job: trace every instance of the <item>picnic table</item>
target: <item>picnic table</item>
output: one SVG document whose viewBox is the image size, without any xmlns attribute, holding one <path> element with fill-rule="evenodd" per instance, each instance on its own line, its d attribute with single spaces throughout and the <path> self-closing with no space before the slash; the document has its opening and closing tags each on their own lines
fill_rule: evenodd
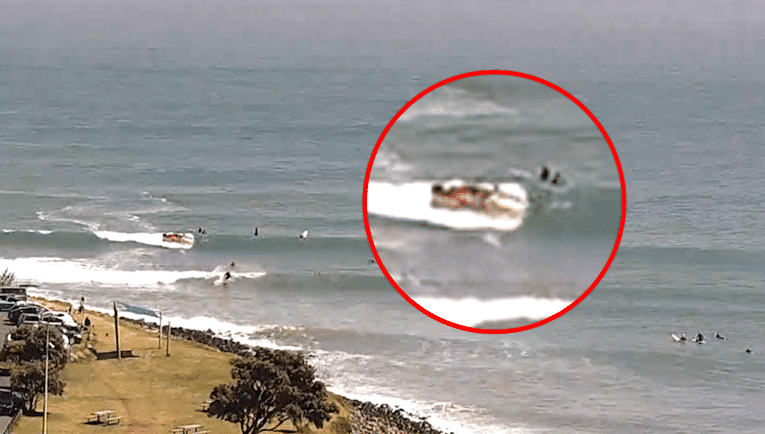
<svg viewBox="0 0 765 434">
<path fill-rule="evenodd" d="M 113 424 L 117 424 L 123 418 L 120 416 L 116 416 L 112 410 L 103 410 L 94 412 L 88 417 L 88 423 L 93 423 L 109 425 Z"/>
<path fill-rule="evenodd" d="M 188 425 L 178 425 L 176 429 L 170 431 L 174 434 L 207 434 L 210 432 L 201 430 L 204 426 L 200 424 L 190 424 Z"/>
</svg>

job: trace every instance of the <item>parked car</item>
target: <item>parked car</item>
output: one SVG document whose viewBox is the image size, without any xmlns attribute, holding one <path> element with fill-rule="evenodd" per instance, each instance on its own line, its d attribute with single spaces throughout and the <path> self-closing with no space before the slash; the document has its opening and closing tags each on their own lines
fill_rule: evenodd
<svg viewBox="0 0 765 434">
<path fill-rule="evenodd" d="M 78 344 L 82 342 L 82 335 L 79 328 L 71 328 L 65 325 L 62 329 L 62 331 L 67 338 L 68 338 L 70 343 L 74 344 Z"/>
<path fill-rule="evenodd" d="M 4 301 L 0 301 L 0 312 L 7 312 L 11 310 L 17 304 L 14 302 Z"/>
<path fill-rule="evenodd" d="M 18 393 L 11 390 L 7 388 L 0 388 L 0 414 L 5 415 L 15 415 L 21 408 L 23 404 L 23 399 Z"/>
<path fill-rule="evenodd" d="M 11 309 L 8 315 L 9 320 L 19 326 L 19 318 L 22 314 L 27 313 L 32 313 L 39 314 L 47 310 L 40 305 L 28 304 L 26 305 L 20 305 Z"/>
<path fill-rule="evenodd" d="M 15 303 L 19 301 L 13 294 L 0 294 L 0 301 L 6 301 L 13 302 Z"/>
<path fill-rule="evenodd" d="M 24 313 L 19 317 L 18 324 L 19 327 L 27 325 L 38 325 L 42 324 L 42 320 L 39 314 L 35 313 Z"/>
<path fill-rule="evenodd" d="M 68 325 L 66 326 L 78 328 L 81 326 L 66 312 L 60 311 L 47 311 L 42 313 L 43 321 L 47 318 L 57 318 L 61 320 L 61 324 Z"/>
<path fill-rule="evenodd" d="M 41 325 L 44 325 L 49 324 L 52 326 L 59 327 L 63 327 L 64 325 L 63 320 L 60 318 L 49 316 L 44 316 L 44 314 L 40 316 L 40 321 Z"/>
</svg>

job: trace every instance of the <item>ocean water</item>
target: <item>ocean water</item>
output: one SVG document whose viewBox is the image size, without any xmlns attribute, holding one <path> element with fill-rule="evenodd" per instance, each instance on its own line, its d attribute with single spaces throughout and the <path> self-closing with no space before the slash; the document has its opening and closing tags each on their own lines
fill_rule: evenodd
<svg viewBox="0 0 765 434">
<path fill-rule="evenodd" d="M 87 306 L 108 311 L 113 300 L 159 310 L 175 325 L 214 330 L 252 344 L 305 349 L 330 389 L 351 397 L 402 406 L 447 431 L 459 433 L 616 432 L 688 432 L 759 433 L 764 425 L 765 354 L 763 292 L 763 123 L 765 116 L 765 10 L 755 1 L 614 3 L 602 1 L 517 3 L 294 1 L 270 5 L 233 1 L 96 2 L 87 0 L 14 2 L 0 0 L 0 267 L 39 285 L 36 295 L 73 301 L 85 297 Z M 374 261 L 363 223 L 362 198 L 365 171 L 378 137 L 397 111 L 422 90 L 451 76 L 481 69 L 506 69 L 536 75 L 571 92 L 595 114 L 612 138 L 624 170 L 628 202 L 624 235 L 614 262 L 597 288 L 571 312 L 541 327 L 515 334 L 485 335 L 455 330 L 421 314 L 394 290 Z M 555 147 L 534 146 L 527 160 L 507 165 L 478 152 L 469 170 L 452 171 L 464 154 L 445 153 L 433 161 L 433 148 L 400 146 L 389 162 L 415 168 L 401 180 L 518 176 L 530 182 L 540 162 L 559 167 L 575 181 L 571 208 L 594 204 L 616 185 L 613 169 L 598 171 L 607 155 L 556 157 L 573 144 L 595 143 L 602 138 L 566 133 L 538 139 Z M 568 219 L 551 223 L 527 221 L 516 232 L 438 230 L 381 218 L 374 224 L 401 237 L 435 236 L 442 247 L 462 238 L 492 267 L 497 254 L 520 244 L 549 258 L 562 248 L 578 252 L 564 277 L 579 282 L 591 278 L 587 262 L 602 263 L 603 249 L 584 249 L 584 243 L 607 244 L 598 229 L 574 238 Z M 161 245 L 161 232 L 195 231 L 196 243 L 188 250 Z M 473 289 L 489 301 L 510 285 L 479 280 Z M 705 334 L 709 344 L 674 343 L 670 334 Z M 390 139 L 417 136 L 417 116 Z M 425 261 L 405 273 L 414 277 L 437 271 Z M 499 102 L 478 92 L 477 107 Z M 233 273 L 233 282 L 222 285 L 224 271 Z M 563 286 L 551 275 L 549 292 Z M 531 141 L 536 133 L 516 137 L 518 142 Z M 428 139 L 440 146 L 444 135 Z M 472 309 L 497 308 L 492 302 Z"/>
</svg>

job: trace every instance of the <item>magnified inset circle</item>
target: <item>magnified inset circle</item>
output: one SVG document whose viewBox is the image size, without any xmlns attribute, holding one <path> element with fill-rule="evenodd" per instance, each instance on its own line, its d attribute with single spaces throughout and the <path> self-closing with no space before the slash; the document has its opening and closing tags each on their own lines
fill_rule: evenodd
<svg viewBox="0 0 765 434">
<path fill-rule="evenodd" d="M 385 276 L 406 300 L 429 317 L 458 329 L 480 333 L 510 333 L 537 327 L 562 316 L 583 300 L 602 279 L 616 254 L 623 230 L 626 211 L 626 196 L 623 174 L 616 150 L 602 125 L 582 103 L 562 88 L 537 77 L 510 71 L 479 71 L 456 76 L 431 86 L 412 99 L 393 117 L 380 137 L 371 156 L 366 175 L 363 200 L 365 225 L 372 250 Z"/>
</svg>

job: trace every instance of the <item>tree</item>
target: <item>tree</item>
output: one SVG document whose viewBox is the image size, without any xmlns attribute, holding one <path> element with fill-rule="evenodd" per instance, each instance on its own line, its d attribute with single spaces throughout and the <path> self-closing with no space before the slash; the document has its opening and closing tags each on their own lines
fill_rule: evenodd
<svg viewBox="0 0 765 434">
<path fill-rule="evenodd" d="M 8 269 L 6 269 L 0 276 L 0 286 L 11 286 L 13 283 L 15 279 L 15 274 L 13 273 L 9 273 Z"/>
<path fill-rule="evenodd" d="M 59 375 L 67 361 L 67 356 L 61 332 L 56 328 L 24 326 L 11 332 L 11 341 L 7 343 L 0 352 L 0 361 L 12 363 L 11 368 L 11 389 L 21 395 L 24 400 L 25 412 L 30 413 L 35 409 L 39 398 L 44 392 L 45 382 L 45 370 L 46 340 L 50 342 L 48 349 L 49 364 L 48 371 L 48 383 L 49 393 L 56 395 L 61 395 L 66 384 L 59 379 Z"/>
<path fill-rule="evenodd" d="M 11 376 L 10 381 L 12 390 L 19 393 L 24 401 L 24 411 L 28 414 L 35 410 L 40 396 L 44 393 L 45 381 L 45 366 L 44 361 L 24 361 L 14 365 L 11 369 Z M 48 393 L 55 395 L 62 395 L 64 390 L 65 384 L 60 378 L 60 369 L 49 369 L 48 376 Z"/>
<path fill-rule="evenodd" d="M 291 420 L 295 426 L 303 420 L 313 424 L 318 428 L 331 419 L 331 413 L 338 412 L 337 405 L 326 402 L 327 394 L 325 386 L 322 382 L 315 380 L 315 369 L 306 362 L 302 353 L 259 348 L 255 356 L 231 360 L 233 383 L 217 385 L 210 395 L 211 402 L 207 411 L 208 415 L 239 424 L 243 434 L 254 434 L 263 431 L 274 431 L 285 422 Z"/>
<path fill-rule="evenodd" d="M 18 363 L 24 361 L 44 361 L 46 352 L 46 335 L 49 331 L 49 342 L 52 344 L 48 349 L 48 353 L 50 364 L 49 369 L 59 369 L 63 368 L 67 361 L 67 356 L 62 335 L 59 329 L 52 326 L 48 332 L 46 327 L 23 326 L 11 332 L 11 341 L 7 343 L 0 352 L 0 361 L 5 362 Z"/>
</svg>

